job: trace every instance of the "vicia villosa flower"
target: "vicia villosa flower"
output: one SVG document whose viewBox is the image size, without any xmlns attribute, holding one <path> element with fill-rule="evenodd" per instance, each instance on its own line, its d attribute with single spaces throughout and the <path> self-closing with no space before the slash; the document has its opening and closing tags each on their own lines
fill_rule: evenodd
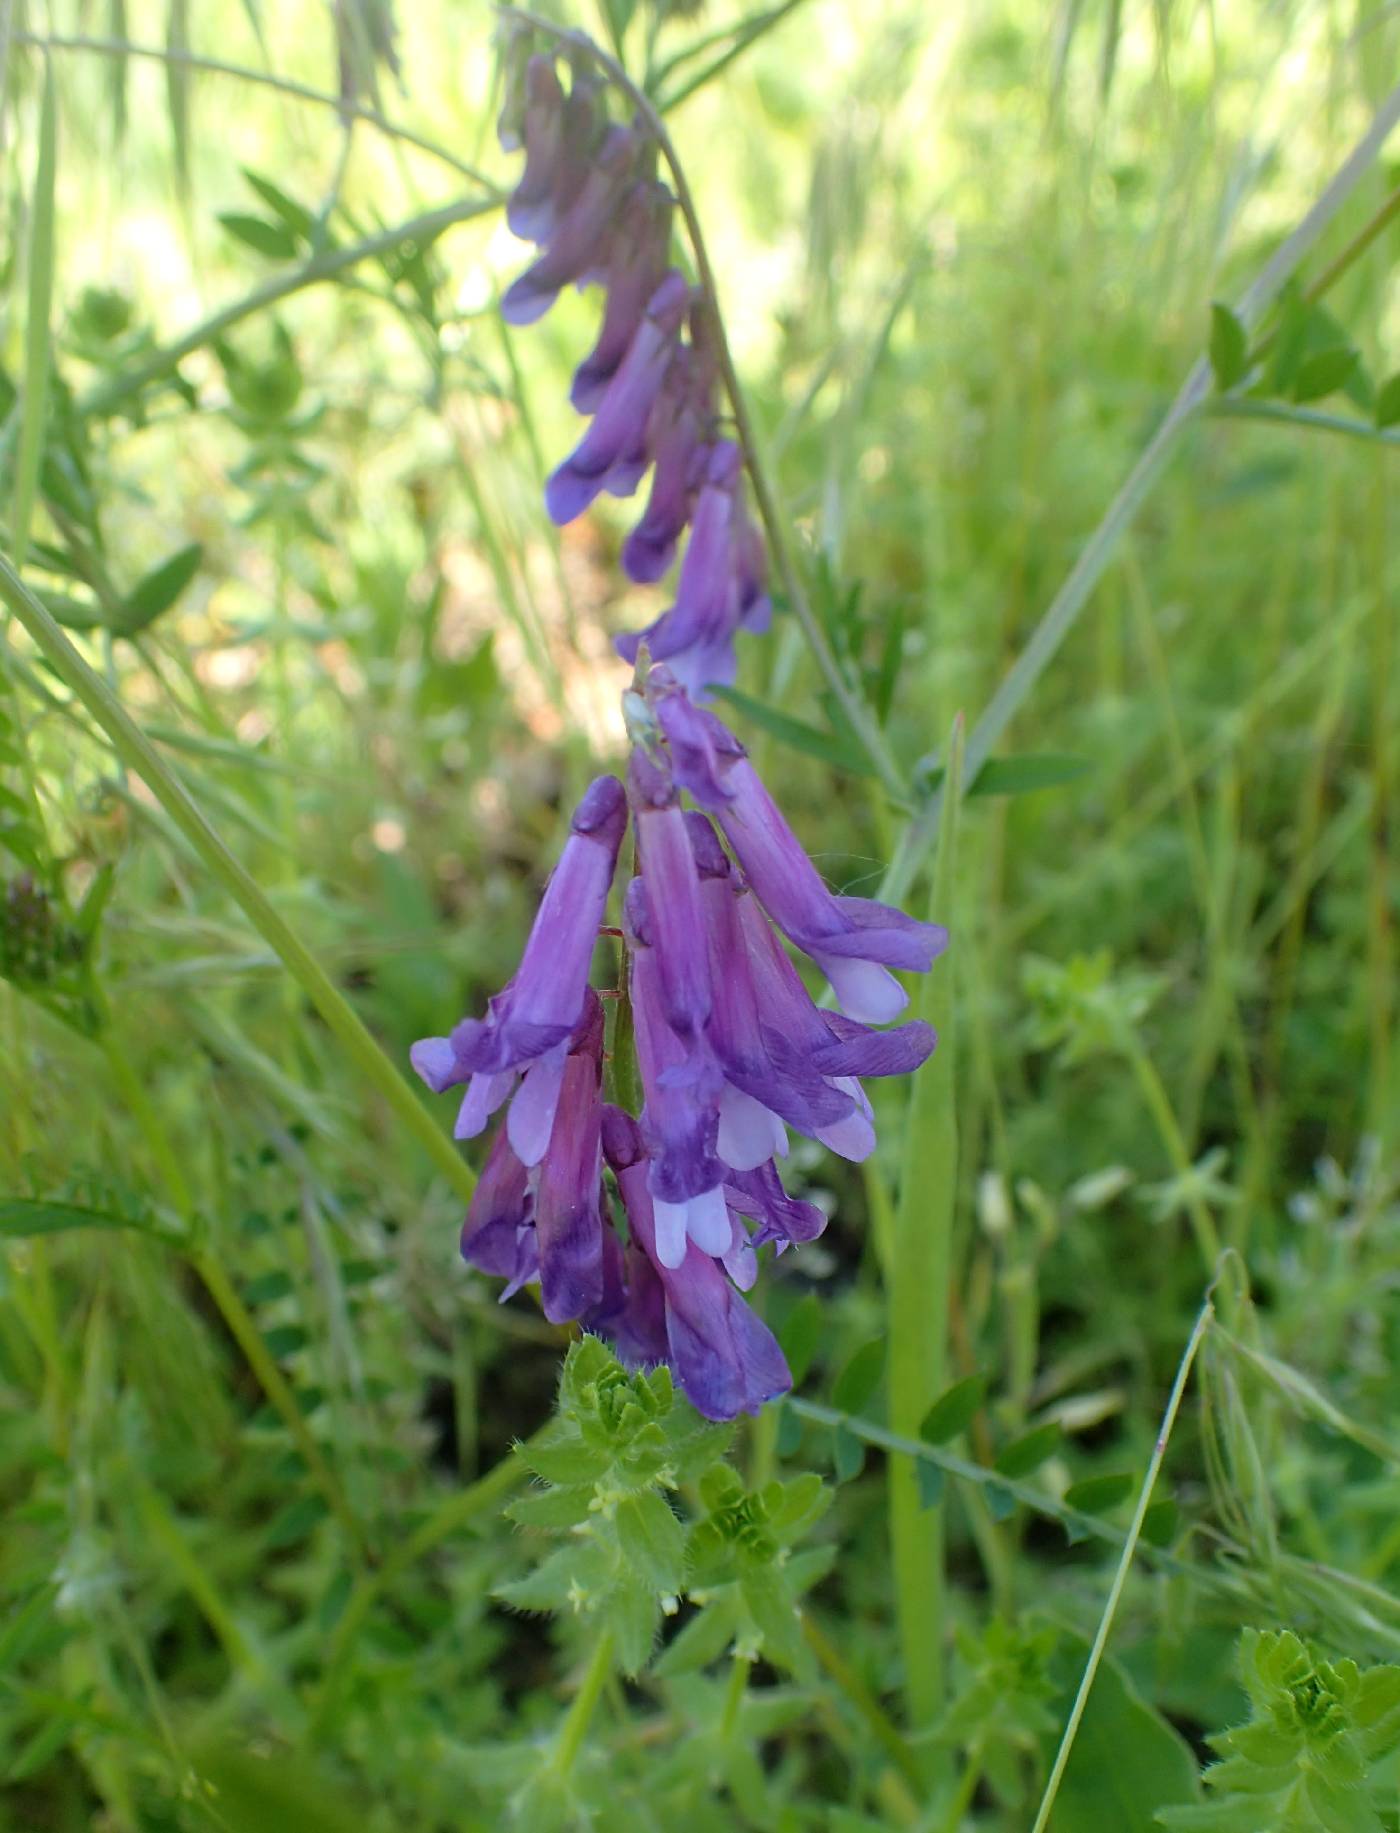
<svg viewBox="0 0 1400 1833">
<path fill-rule="evenodd" d="M 943 931 L 875 902 L 832 895 L 796 839 L 736 738 L 713 714 L 695 706 L 670 669 L 657 664 L 629 700 L 635 739 L 626 782 L 599 777 L 581 801 L 513 981 L 488 1004 L 487 1015 L 414 1047 L 413 1064 L 433 1090 L 467 1083 L 456 1132 L 470 1138 L 509 1099 L 462 1233 L 465 1258 L 507 1282 L 505 1296 L 537 1280 L 546 1317 L 603 1333 L 633 1362 L 668 1361 L 696 1407 L 715 1419 L 754 1409 L 789 1385 L 780 1351 L 741 1295 L 757 1278 L 757 1249 L 811 1241 L 825 1225 L 821 1210 L 788 1194 L 777 1169 L 794 1130 L 853 1160 L 875 1148 L 874 1118 L 861 1079 L 910 1072 L 930 1054 L 935 1035 L 921 1020 L 878 1030 L 907 1000 L 892 970 L 926 970 L 947 941 Z M 605 1102 L 604 1009 L 587 978 L 630 812 L 637 868 L 620 895 L 625 971 L 613 993 L 611 1102 Z M 841 1010 L 826 1011 L 814 1002 L 778 931 L 825 973 Z M 634 1052 L 640 1111 L 627 1113 L 617 1057 Z M 606 1162 L 622 1195 L 627 1244 L 616 1234 L 603 1182 Z"/>
</svg>

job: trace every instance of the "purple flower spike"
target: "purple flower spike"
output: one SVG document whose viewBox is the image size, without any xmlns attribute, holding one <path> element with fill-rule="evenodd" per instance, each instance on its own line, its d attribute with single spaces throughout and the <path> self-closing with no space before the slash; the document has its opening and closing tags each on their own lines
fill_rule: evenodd
<svg viewBox="0 0 1400 1833">
<path fill-rule="evenodd" d="M 602 395 L 594 420 L 573 454 L 548 479 L 545 491 L 546 510 L 557 525 L 565 525 L 584 512 L 604 488 L 619 496 L 632 493 L 650 461 L 646 434 L 652 411 L 676 347 L 676 339 L 690 294 L 683 276 L 673 270 L 654 291 L 625 356 Z"/>
<path fill-rule="evenodd" d="M 559 1323 L 583 1317 L 602 1303 L 604 1295 L 603 1225 L 601 1211 L 601 1089 L 602 1011 L 595 997 L 584 1037 L 565 1063 L 552 1134 L 539 1170 L 534 1206 L 542 1308 L 549 1321 Z"/>
<path fill-rule="evenodd" d="M 564 286 L 589 274 L 593 269 L 619 193 L 630 172 L 636 154 L 636 138 L 626 127 L 610 127 L 576 197 L 564 208 L 550 230 L 546 246 L 538 259 L 508 287 L 501 304 L 502 316 L 511 325 L 524 326 L 535 322 L 547 312 Z M 567 152 L 561 152 L 558 163 L 564 169 Z"/>
<path fill-rule="evenodd" d="M 564 133 L 565 98 L 551 58 L 539 54 L 529 59 L 524 72 L 523 134 L 526 157 L 525 169 L 506 207 L 506 221 L 513 234 L 521 239 L 540 243 L 550 235 L 555 221 L 555 192 Z"/>
<path fill-rule="evenodd" d="M 655 952 L 668 1024 L 688 1044 L 699 1036 L 711 1011 L 710 967 L 701 902 L 700 881 L 685 815 L 672 782 L 639 750 L 634 750 L 629 768 L 629 793 L 634 815 L 641 874 L 646 896 L 645 925 Z"/>
<path fill-rule="evenodd" d="M 642 1141 L 631 1118 L 609 1108 L 605 1123 L 605 1145 L 622 1193 L 633 1243 L 651 1266 L 659 1283 L 664 1311 L 667 1356 L 681 1388 L 699 1412 L 712 1420 L 730 1420 L 742 1412 L 758 1413 L 764 1403 L 791 1389 L 791 1376 L 776 1340 L 763 1322 L 747 1306 L 715 1259 L 691 1243 L 677 1266 L 662 1260 L 658 1240 L 659 1226 L 648 1187 Z M 733 1250 L 733 1223 L 726 1228 L 726 1254 Z"/>
<path fill-rule="evenodd" d="M 570 398 L 579 413 L 592 413 L 600 406 L 607 389 L 624 360 L 653 297 L 665 274 L 670 238 L 672 199 L 667 187 L 655 180 L 639 180 L 627 195 L 610 241 L 605 276 L 607 299 L 601 330 L 595 348 L 575 372 Z"/>
<path fill-rule="evenodd" d="M 455 1128 L 457 1138 L 475 1137 L 510 1094 L 518 1072 L 530 1071 L 511 1117 L 514 1149 L 528 1163 L 537 1163 L 548 1142 L 563 1076 L 569 1041 L 587 1014 L 588 973 L 627 818 L 625 791 L 616 777 L 596 778 L 577 807 L 560 861 L 547 885 L 517 973 L 504 990 L 490 1001 L 485 1020 L 465 1019 L 448 1038 L 428 1038 L 412 1046 L 411 1064 L 434 1093 L 470 1081 Z"/>
</svg>

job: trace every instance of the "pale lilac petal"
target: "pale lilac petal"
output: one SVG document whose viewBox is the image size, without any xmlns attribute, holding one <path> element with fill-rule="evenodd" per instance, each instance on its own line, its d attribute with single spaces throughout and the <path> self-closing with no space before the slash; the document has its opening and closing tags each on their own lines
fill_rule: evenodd
<svg viewBox="0 0 1400 1833">
<path fill-rule="evenodd" d="M 415 1071 L 434 1093 L 442 1093 L 449 1087 L 462 1081 L 464 1076 L 449 1038 L 436 1037 L 419 1040 L 410 1049 L 410 1062 Z"/>
<path fill-rule="evenodd" d="M 688 1201 L 674 1204 L 652 1197 L 652 1208 L 655 1224 L 655 1253 L 662 1266 L 672 1269 L 680 1267 L 686 1257 L 688 1237 L 687 1223 Z"/>
<path fill-rule="evenodd" d="M 895 1018 L 908 1004 L 908 994 L 884 967 L 869 960 L 831 955 L 814 947 L 811 951 L 813 959 L 826 975 L 843 1012 L 850 1018 L 866 1024 L 884 1024 Z"/>
<path fill-rule="evenodd" d="M 477 1072 L 472 1075 L 454 1127 L 454 1137 L 459 1140 L 476 1137 L 484 1128 L 490 1118 L 508 1097 L 516 1079 L 514 1070 L 499 1073 Z"/>
<path fill-rule="evenodd" d="M 720 1097 L 720 1115 L 717 1147 L 718 1155 L 725 1165 L 736 1170 L 752 1170 L 776 1155 L 785 1156 L 789 1147 L 786 1130 L 778 1116 L 752 1096 L 727 1083 Z"/>
<path fill-rule="evenodd" d="M 689 1239 L 704 1253 L 717 1257 L 728 1251 L 733 1231 L 722 1188 L 717 1185 L 712 1189 L 690 1199 L 686 1206 L 686 1228 Z"/>
<path fill-rule="evenodd" d="M 526 1166 L 533 1167 L 541 1162 L 549 1146 L 565 1072 L 566 1050 L 561 1046 L 554 1054 L 537 1060 L 526 1072 L 507 1115 L 507 1129 L 512 1148 Z"/>
</svg>

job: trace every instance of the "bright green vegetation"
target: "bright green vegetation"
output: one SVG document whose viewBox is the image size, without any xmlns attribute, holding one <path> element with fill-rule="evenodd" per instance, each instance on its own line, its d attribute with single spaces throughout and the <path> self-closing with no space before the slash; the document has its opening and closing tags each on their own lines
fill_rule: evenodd
<svg viewBox="0 0 1400 1833">
<path fill-rule="evenodd" d="M 401 1081 L 409 1044 L 479 1005 L 509 975 L 574 795 L 622 746 L 610 632 L 654 617 L 656 594 L 620 590 L 612 509 L 554 536 L 539 485 L 574 429 L 565 389 L 596 307 L 571 296 L 530 333 L 505 334 L 492 301 L 523 256 L 500 224 L 489 15 L 458 0 L 398 5 L 402 84 L 383 62 L 389 0 L 340 6 L 354 113 L 340 113 L 332 11 L 315 0 L 57 0 L 0 10 L 7 115 L 0 467 L 5 634 L 0 684 L 0 1823 L 16 1833 L 532 1829 L 870 1829 L 1396 1833 L 1400 1826 L 1400 1304 L 1400 637 L 1400 137 L 1365 136 L 1400 68 L 1400 12 L 1379 0 L 798 1 L 735 49 L 729 0 L 668 23 L 654 41 L 660 96 L 697 197 L 737 358 L 814 610 L 907 786 L 893 798 L 781 607 L 771 639 L 747 644 L 733 719 L 833 885 L 871 894 L 893 860 L 903 901 L 955 932 L 925 997 L 946 1043 L 916 1088 L 877 1089 L 883 1148 L 865 1171 L 798 1149 L 789 1181 L 831 1201 L 827 1236 L 765 1271 L 756 1294 L 799 1376 L 795 1400 L 730 1434 L 706 1431 L 662 1376 L 626 1377 L 596 1344 L 572 1351 L 523 1296 L 504 1308 L 455 1253 L 469 1173 L 450 1144 L 451 1110 Z M 650 11 L 570 2 L 566 14 L 645 73 Z M 959 712 L 967 740 L 959 821 L 937 797 Z M 1052 602 L 1062 643 L 996 695 Z M 927 1339 L 900 1280 L 948 1278 L 946 1330 L 929 1293 Z"/>
</svg>

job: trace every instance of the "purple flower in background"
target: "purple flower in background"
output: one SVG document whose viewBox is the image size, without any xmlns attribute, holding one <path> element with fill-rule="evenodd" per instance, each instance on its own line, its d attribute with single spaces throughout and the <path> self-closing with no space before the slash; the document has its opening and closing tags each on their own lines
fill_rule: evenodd
<svg viewBox="0 0 1400 1833">
<path fill-rule="evenodd" d="M 608 291 L 602 324 L 595 348 L 575 372 L 570 399 L 581 414 L 597 410 L 635 339 L 652 300 L 666 275 L 671 231 L 672 196 L 666 187 L 653 179 L 638 180 L 627 193 L 609 240 L 603 280 Z"/>
<path fill-rule="evenodd" d="M 676 348 L 675 340 L 687 306 L 690 291 L 682 275 L 673 271 L 655 289 L 621 363 L 604 389 L 593 420 L 573 454 L 547 479 L 545 505 L 552 519 L 562 526 L 580 515 L 603 489 L 620 496 L 632 494 L 650 462 L 646 433 L 655 401 Z"/>
<path fill-rule="evenodd" d="M 629 1255 L 630 1330 L 618 1336 L 618 1343 L 651 1352 L 638 1359 L 660 1360 L 659 1327 L 664 1327 L 665 1356 L 680 1386 L 697 1410 L 711 1419 L 728 1420 L 743 1412 L 757 1413 L 766 1402 L 791 1389 L 791 1376 L 774 1335 L 745 1303 L 717 1259 L 691 1242 L 676 1261 L 661 1254 L 642 1134 L 633 1118 L 615 1107 L 607 1107 L 603 1124 L 604 1148 L 622 1194 L 632 1244 Z M 730 1221 L 730 1243 L 738 1225 Z"/>
<path fill-rule="evenodd" d="M 570 400 L 594 420 L 573 454 L 550 475 L 544 495 L 549 515 L 562 526 L 583 513 L 602 492 L 628 497 L 654 467 L 647 507 L 623 546 L 623 570 L 637 583 L 655 583 L 669 571 L 686 528 L 692 527 L 671 607 L 644 633 L 654 656 L 668 661 L 695 697 L 735 679 L 735 634 L 766 630 L 771 615 L 763 542 L 744 504 L 740 455 L 731 441 L 714 439 L 718 374 L 714 335 L 705 331 L 709 307 L 668 264 L 674 198 L 648 171 L 651 153 L 642 124 L 607 126 L 596 84 L 585 70 L 574 69 L 566 98 L 552 57 L 536 55 L 525 63 L 502 115 L 502 145 L 525 150 L 525 168 L 506 208 L 512 232 L 541 246 L 538 258 L 505 292 L 501 308 L 507 323 L 524 326 L 545 315 L 565 285 L 602 282 L 607 296 L 597 343 L 575 372 Z M 639 635 L 617 642 L 624 659 L 635 660 Z"/>
<path fill-rule="evenodd" d="M 657 661 L 665 663 L 694 700 L 702 700 L 709 685 L 730 686 L 738 669 L 732 642 L 746 615 L 743 593 L 748 592 L 748 616 L 766 617 L 767 598 L 755 594 L 753 581 L 740 562 L 752 563 L 751 546 L 743 539 L 746 527 L 738 499 L 741 465 L 739 450 L 731 441 L 721 441 L 711 449 L 695 504 L 689 541 L 681 562 L 674 604 L 644 632 L 624 635 L 615 640 L 619 654 L 634 664 L 643 640 Z"/>
<path fill-rule="evenodd" d="M 625 540 L 620 557 L 625 574 L 636 583 L 654 583 L 663 578 L 673 563 L 680 538 L 689 521 L 708 455 L 706 443 L 712 418 L 713 372 L 693 343 L 678 348 L 652 415 L 649 437 L 655 463 L 649 500 L 644 515 Z"/>
<path fill-rule="evenodd" d="M 625 791 L 616 777 L 596 778 L 577 807 L 560 861 L 548 883 L 517 973 L 507 987 L 490 1001 L 485 1020 L 464 1019 L 448 1037 L 427 1038 L 414 1045 L 410 1061 L 434 1093 L 467 1082 L 454 1136 L 473 1138 L 512 1092 L 518 1073 L 525 1077 L 508 1116 L 512 1147 L 527 1166 L 538 1164 L 550 1137 L 571 1038 L 586 1017 L 588 973 L 627 818 Z"/>
<path fill-rule="evenodd" d="M 502 299 L 501 312 L 507 323 L 521 327 L 535 322 L 551 308 L 565 284 L 585 281 L 593 274 L 617 203 L 634 168 L 637 148 L 635 135 L 626 127 L 610 126 L 573 199 L 562 209 L 557 190 L 549 207 L 555 213 L 538 259 L 510 285 Z M 561 165 L 568 149 L 566 145 L 558 158 Z"/>
<path fill-rule="evenodd" d="M 555 218 L 555 196 L 564 131 L 565 99 L 552 59 L 538 54 L 530 58 L 524 70 L 521 132 L 526 155 L 525 168 L 506 207 L 506 220 L 513 234 L 523 240 L 542 242 L 552 230 Z"/>
</svg>

